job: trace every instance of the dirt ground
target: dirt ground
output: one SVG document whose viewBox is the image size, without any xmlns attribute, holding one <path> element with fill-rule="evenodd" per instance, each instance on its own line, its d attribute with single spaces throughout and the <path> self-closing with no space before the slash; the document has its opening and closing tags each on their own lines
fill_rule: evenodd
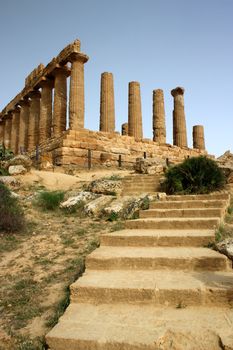
<svg viewBox="0 0 233 350">
<path fill-rule="evenodd" d="M 13 191 L 20 195 L 19 199 L 26 215 L 27 225 L 25 230 L 20 233 L 0 233 L 0 349 L 8 350 L 40 350 L 45 349 L 44 336 L 55 324 L 69 302 L 69 286 L 84 270 L 84 264 L 85 256 L 98 246 L 100 235 L 108 231 L 119 229 L 123 227 L 123 222 L 112 223 L 102 219 L 91 219 L 78 212 L 72 213 L 65 213 L 59 209 L 52 211 L 44 211 L 35 204 L 35 196 L 41 189 L 71 191 L 80 189 L 84 183 L 102 177 L 110 176 L 116 173 L 125 176 L 129 172 L 116 171 L 82 172 L 73 176 L 54 172 L 38 171 L 34 170 L 29 174 L 18 177 L 22 184 L 19 188 Z"/>
</svg>

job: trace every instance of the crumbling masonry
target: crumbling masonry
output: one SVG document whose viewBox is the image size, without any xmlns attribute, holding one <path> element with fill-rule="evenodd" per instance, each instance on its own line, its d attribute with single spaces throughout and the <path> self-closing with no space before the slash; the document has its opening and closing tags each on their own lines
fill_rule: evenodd
<svg viewBox="0 0 233 350">
<path fill-rule="evenodd" d="M 7 148 L 12 149 L 14 153 L 28 153 L 33 159 L 37 158 L 42 159 L 44 154 L 49 159 L 52 165 L 87 167 L 87 157 L 91 155 L 92 166 L 118 166 L 120 157 L 122 167 L 132 167 L 135 163 L 135 159 L 142 156 L 168 158 L 172 162 L 178 162 L 189 156 L 196 156 L 200 154 L 205 154 L 204 127 L 199 125 L 193 127 L 193 149 L 188 148 L 184 107 L 184 88 L 178 87 L 170 92 L 174 98 L 173 125 L 174 146 L 166 144 L 166 133 L 164 99 L 163 91 L 159 89 L 153 91 L 153 140 L 143 139 L 142 114 L 141 106 L 140 83 L 134 81 L 129 83 L 128 102 L 128 123 L 122 124 L 122 135 L 115 131 L 115 114 L 113 74 L 108 72 L 102 73 L 100 88 L 100 132 L 84 129 L 84 65 L 88 60 L 88 56 L 80 51 L 80 41 L 76 40 L 65 48 L 46 66 L 40 64 L 25 80 L 25 88 L 0 112 L 0 142 Z M 70 85 L 68 97 L 67 80 L 69 78 Z M 67 103 L 69 103 L 68 110 L 67 115 Z"/>
</svg>

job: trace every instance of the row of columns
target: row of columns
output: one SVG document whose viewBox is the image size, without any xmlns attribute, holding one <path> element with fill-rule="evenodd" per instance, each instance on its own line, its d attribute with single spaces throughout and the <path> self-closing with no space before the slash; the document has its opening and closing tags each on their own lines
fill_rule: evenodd
<svg viewBox="0 0 233 350">
<path fill-rule="evenodd" d="M 10 111 L 7 115 L 0 123 L 0 143 L 4 142 L 6 148 L 10 148 L 16 153 L 23 151 L 32 151 L 37 145 L 42 143 L 52 137 L 59 137 L 66 130 L 67 90 L 67 78 L 70 74 L 69 115 L 69 128 L 72 130 L 78 130 L 84 128 L 84 64 L 89 59 L 86 55 L 79 53 L 73 53 L 70 57 L 71 67 L 57 65 L 50 77 L 44 77 L 39 85 L 38 90 L 33 90 L 22 100 L 16 105 L 14 110 Z M 128 123 L 122 124 L 122 135 L 126 135 L 133 136 L 137 141 L 142 140 L 143 135 L 140 84 L 134 81 L 129 83 L 128 96 Z M 115 132 L 114 86 L 113 77 L 112 73 L 104 72 L 101 76 L 100 109 L 100 131 L 107 132 Z M 184 88 L 178 87 L 170 92 L 174 99 L 173 122 L 173 144 L 182 147 L 187 147 L 187 136 L 184 105 Z M 158 89 L 153 91 L 153 140 L 161 144 L 166 143 L 166 133 L 164 99 L 163 90 Z M 205 149 L 204 132 L 203 126 L 198 125 L 193 127 L 193 144 L 194 148 Z M 53 88 L 54 90 L 54 102 L 53 99 Z"/>
<path fill-rule="evenodd" d="M 88 56 L 80 53 L 73 53 L 68 60 L 71 62 L 71 70 L 65 65 L 63 66 L 57 65 L 50 77 L 43 77 L 37 89 L 32 91 L 20 101 L 18 103 L 13 110 L 8 112 L 0 122 L 0 143 L 4 142 L 5 148 L 11 148 L 14 153 L 32 151 L 38 145 L 53 137 L 59 137 L 66 129 L 67 119 L 66 121 L 67 107 L 67 78 L 70 74 L 69 114 L 69 128 L 73 130 L 78 130 L 84 127 L 84 63 L 88 61 Z"/>
<path fill-rule="evenodd" d="M 140 84 L 134 81 L 129 83 L 128 94 L 128 123 L 122 124 L 122 135 L 126 135 L 133 136 L 137 141 L 142 140 L 143 136 L 142 117 L 141 103 Z M 100 109 L 100 131 L 107 132 L 115 132 L 115 118 L 114 95 L 114 90 L 113 77 L 112 73 L 104 72 L 101 76 Z M 173 120 L 173 144 L 180 147 L 188 147 L 184 103 L 184 89 L 181 87 L 177 87 L 170 92 L 174 99 Z M 153 91 L 153 141 L 163 144 L 166 143 L 166 133 L 165 116 L 164 97 L 163 90 L 159 89 Z M 200 125 L 193 126 L 193 147 L 201 150 L 205 150 L 204 132 L 204 128 Z"/>
</svg>

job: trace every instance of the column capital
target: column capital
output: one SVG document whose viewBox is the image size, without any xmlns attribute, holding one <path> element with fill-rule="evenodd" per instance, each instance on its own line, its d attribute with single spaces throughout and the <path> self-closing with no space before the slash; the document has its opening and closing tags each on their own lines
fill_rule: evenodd
<svg viewBox="0 0 233 350">
<path fill-rule="evenodd" d="M 185 89 L 182 87 L 176 87 L 175 89 L 171 90 L 171 95 L 174 97 L 178 95 L 184 95 Z"/>
<path fill-rule="evenodd" d="M 67 77 L 69 76 L 71 71 L 70 68 L 69 68 L 65 65 L 63 66 L 59 64 L 57 64 L 55 68 L 51 74 L 51 75 L 55 77 L 60 74 L 65 75 Z"/>
<path fill-rule="evenodd" d="M 162 89 L 154 89 L 153 92 L 154 97 L 155 95 L 158 96 L 163 96 L 164 94 Z"/>
<path fill-rule="evenodd" d="M 71 63 L 75 61 L 79 61 L 85 63 L 89 60 L 89 56 L 85 54 L 81 53 L 77 53 L 73 52 L 69 57 L 68 61 L 71 62 Z"/>
<path fill-rule="evenodd" d="M 136 86 L 140 86 L 140 83 L 137 81 L 131 81 L 130 83 L 129 81 L 129 86 L 135 85 Z"/>
<path fill-rule="evenodd" d="M 22 107 L 25 106 L 29 106 L 30 101 L 29 101 L 28 97 L 24 97 L 24 98 L 20 100 L 18 104 Z"/>
<path fill-rule="evenodd" d="M 41 94 L 39 90 L 34 90 L 32 91 L 27 95 L 31 98 L 40 98 L 41 96 Z"/>
<path fill-rule="evenodd" d="M 40 88 L 49 87 L 52 89 L 54 86 L 54 80 L 46 77 L 42 77 L 41 82 L 40 80 L 39 86 Z"/>
<path fill-rule="evenodd" d="M 12 112 L 15 113 L 20 113 L 20 106 L 17 104 Z"/>
</svg>

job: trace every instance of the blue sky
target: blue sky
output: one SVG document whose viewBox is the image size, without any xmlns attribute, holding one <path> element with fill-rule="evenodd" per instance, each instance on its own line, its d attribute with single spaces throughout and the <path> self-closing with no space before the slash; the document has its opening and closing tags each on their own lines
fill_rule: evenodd
<svg viewBox="0 0 233 350">
<path fill-rule="evenodd" d="M 46 64 L 68 44 L 77 38 L 81 40 L 82 51 L 89 55 L 90 59 L 85 66 L 85 98 L 86 106 L 85 127 L 95 130 L 99 128 L 99 110 L 100 78 L 101 72 L 108 71 L 114 73 L 116 121 L 117 131 L 122 123 L 127 121 L 128 107 L 128 82 L 133 80 L 140 81 L 141 87 L 144 137 L 152 137 L 152 90 L 158 88 L 164 89 L 167 132 L 167 142 L 172 144 L 172 117 L 173 101 L 170 91 L 177 86 L 183 86 L 185 90 L 185 107 L 189 146 L 192 146 L 192 125 L 203 124 L 205 128 L 206 145 L 208 152 L 217 156 L 229 149 L 233 152 L 233 19 L 233 0 L 96 0 L 70 0 L 64 1 L 56 0 L 0 0 L 0 72 L 1 80 L 0 111 L 23 87 L 25 78 L 40 62 Z"/>
</svg>

